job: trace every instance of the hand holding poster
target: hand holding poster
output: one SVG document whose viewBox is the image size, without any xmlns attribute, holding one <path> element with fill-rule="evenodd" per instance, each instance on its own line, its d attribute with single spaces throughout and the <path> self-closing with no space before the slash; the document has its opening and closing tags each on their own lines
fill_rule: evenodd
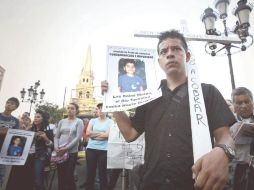
<svg viewBox="0 0 254 190">
<path fill-rule="evenodd" d="M 8 129 L 8 131 L 3 144 L 0 155 L 0 164 L 7 165 L 24 165 L 28 155 L 34 136 L 34 132 L 22 130 L 14 129 Z"/>
<path fill-rule="evenodd" d="M 155 68 L 155 57 L 156 53 L 155 50 L 148 49 L 132 48 L 125 47 L 109 46 L 107 56 L 107 79 L 109 86 L 108 91 L 109 92 L 105 93 L 103 111 L 107 112 L 120 111 L 131 109 L 144 104 L 157 98 L 161 95 L 161 91 L 157 90 L 159 86 L 159 83 L 156 77 Z"/>
</svg>

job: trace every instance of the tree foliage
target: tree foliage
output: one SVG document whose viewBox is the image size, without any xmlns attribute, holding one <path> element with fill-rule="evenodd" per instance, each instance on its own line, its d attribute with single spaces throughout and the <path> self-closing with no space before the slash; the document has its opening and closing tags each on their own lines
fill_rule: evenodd
<svg viewBox="0 0 254 190">
<path fill-rule="evenodd" d="M 43 103 L 45 104 L 36 104 L 35 106 L 35 110 L 39 110 L 38 109 L 43 111 L 49 113 L 52 118 L 51 121 L 51 123 L 57 123 L 63 118 L 63 114 L 67 111 L 66 110 L 65 108 L 59 108 L 59 106 L 55 104 L 47 102 Z"/>
</svg>

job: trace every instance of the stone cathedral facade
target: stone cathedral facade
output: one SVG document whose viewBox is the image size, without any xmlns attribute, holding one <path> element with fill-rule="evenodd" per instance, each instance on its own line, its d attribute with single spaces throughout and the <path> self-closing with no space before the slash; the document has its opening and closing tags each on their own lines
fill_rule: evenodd
<svg viewBox="0 0 254 190">
<path fill-rule="evenodd" d="M 93 95 L 94 91 L 94 87 L 93 82 L 94 78 L 93 77 L 92 67 L 92 63 L 91 46 L 89 46 L 87 50 L 86 58 L 85 63 L 82 69 L 81 73 L 79 77 L 79 81 L 74 90 L 73 88 L 74 93 L 71 94 L 75 94 L 74 97 L 71 97 L 71 102 L 76 102 L 79 106 L 80 111 L 79 115 L 82 116 L 92 115 L 95 108 L 97 104 L 97 102 Z"/>
</svg>

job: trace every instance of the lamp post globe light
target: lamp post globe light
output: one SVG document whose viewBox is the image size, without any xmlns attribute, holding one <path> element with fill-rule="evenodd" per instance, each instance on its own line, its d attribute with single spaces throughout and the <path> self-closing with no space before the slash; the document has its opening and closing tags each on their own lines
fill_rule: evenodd
<svg viewBox="0 0 254 190">
<path fill-rule="evenodd" d="M 239 0 L 236 7 L 232 12 L 237 18 L 236 25 L 230 30 L 227 26 L 227 20 L 228 14 L 227 10 L 231 0 L 216 0 L 214 4 L 216 11 L 209 7 L 209 8 L 205 9 L 204 13 L 202 14 L 201 19 L 205 26 L 206 33 L 207 35 L 222 36 L 226 39 L 230 37 L 237 37 L 239 40 L 239 42 L 227 40 L 225 42 L 216 43 L 211 41 L 206 44 L 205 48 L 206 52 L 212 56 L 223 55 L 227 55 L 228 59 L 230 72 L 232 89 L 235 89 L 235 83 L 231 55 L 233 53 L 237 53 L 245 50 L 253 44 L 253 36 L 249 32 L 250 25 L 249 20 L 250 14 L 253 8 L 252 4 L 247 2 L 247 0 Z M 215 22 L 218 18 L 222 20 L 224 29 L 222 33 L 216 30 L 215 26 Z"/>
<path fill-rule="evenodd" d="M 34 86 L 30 86 L 30 88 L 26 91 L 24 87 L 20 92 L 21 96 L 22 103 L 23 102 L 29 102 L 30 104 L 29 114 L 31 113 L 31 109 L 33 104 L 37 102 L 41 103 L 43 100 L 45 93 L 44 89 L 42 89 L 39 93 L 39 94 L 38 94 L 37 90 L 40 85 L 40 81 L 38 80 L 39 81 L 35 82 Z M 28 96 L 26 99 L 25 96 L 26 92 L 28 92 Z M 40 94 L 40 97 L 38 100 L 38 95 Z"/>
</svg>

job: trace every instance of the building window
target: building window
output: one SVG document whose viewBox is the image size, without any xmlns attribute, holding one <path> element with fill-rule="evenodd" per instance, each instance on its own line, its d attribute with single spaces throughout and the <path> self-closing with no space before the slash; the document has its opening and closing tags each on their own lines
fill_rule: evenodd
<svg viewBox="0 0 254 190">
<path fill-rule="evenodd" d="M 90 92 L 88 90 L 86 93 L 86 98 L 89 98 L 90 96 Z"/>
<path fill-rule="evenodd" d="M 79 93 L 79 98 L 82 98 L 83 96 L 83 94 L 81 90 Z"/>
</svg>

